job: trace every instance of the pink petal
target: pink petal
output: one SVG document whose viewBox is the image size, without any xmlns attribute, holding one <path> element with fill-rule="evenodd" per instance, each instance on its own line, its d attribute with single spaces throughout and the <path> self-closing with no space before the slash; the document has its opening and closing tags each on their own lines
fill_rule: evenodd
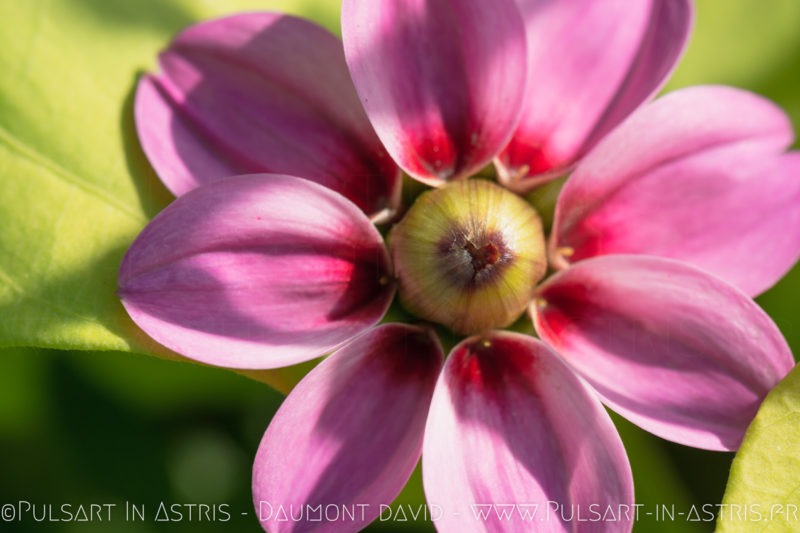
<svg viewBox="0 0 800 533">
<path fill-rule="evenodd" d="M 528 88 L 521 122 L 510 144 L 497 160 L 501 180 L 514 189 L 524 191 L 563 174 L 604 136 L 642 103 L 654 95 L 670 74 L 686 44 L 693 17 L 692 3 L 688 0 L 554 0 L 518 0 L 526 20 L 529 52 Z"/>
<path fill-rule="evenodd" d="M 643 109 L 601 143 L 569 179 L 558 201 L 553 246 L 557 263 L 559 250 L 567 250 L 568 260 L 575 261 L 598 255 L 625 253 L 658 255 L 689 262 L 714 274 L 754 296 L 770 287 L 790 269 L 800 256 L 800 154 L 780 155 L 792 141 L 791 126 L 785 114 L 770 102 L 747 92 L 723 87 L 697 87 L 676 92 Z"/>
<path fill-rule="evenodd" d="M 268 172 L 301 176 L 338 191 L 371 215 L 395 206 L 399 200 L 400 174 L 380 143 L 361 106 L 347 70 L 341 42 L 323 28 L 299 18 L 271 13 L 247 13 L 196 25 L 180 33 L 160 57 L 162 74 L 144 76 L 138 87 L 135 104 L 136 125 L 143 148 L 162 180 L 178 196 L 205 182 L 237 174 Z"/>
<path fill-rule="evenodd" d="M 216 181 L 187 193 L 169 206 L 144 229 L 125 256 L 119 272 L 119 294 L 131 318 L 156 341 L 185 356 L 206 363 L 235 368 L 274 368 L 308 360 L 323 354 L 375 324 L 384 315 L 393 295 L 388 254 L 376 229 L 353 203 L 324 187 L 302 179 L 277 175 L 250 175 Z"/>
<path fill-rule="evenodd" d="M 646 256 L 607 256 L 583 261 L 556 275 L 539 288 L 537 305 L 533 307 L 534 322 L 540 337 L 554 347 L 597 392 L 608 406 L 648 431 L 667 439 L 696 447 L 719 450 L 735 450 L 765 395 L 794 366 L 791 351 L 773 321 L 747 296 L 723 282 L 681 262 Z"/>
<path fill-rule="evenodd" d="M 448 359 L 435 391 L 426 427 L 423 454 L 423 481 L 428 502 L 433 510 L 441 509 L 441 518 L 435 522 L 439 532 L 588 530 L 629 531 L 632 526 L 633 490 L 630 467 L 619 435 L 601 404 L 554 352 L 538 340 L 520 334 L 495 332 L 484 338 L 472 337 L 455 347 Z M 595 516 L 593 521 L 579 521 L 578 512 L 585 518 Z M 601 520 L 591 512 L 598 512 L 607 519 Z"/>
<path fill-rule="evenodd" d="M 514 0 L 461 0 L 457 1 L 401 0 L 378 1 L 344 0 L 342 7 L 342 29 L 347 61 L 361 99 L 380 138 L 397 163 L 413 177 L 432 185 L 467 176 L 485 166 L 506 144 L 518 121 L 525 81 L 526 47 L 523 23 Z"/>
<path fill-rule="evenodd" d="M 434 334 L 420 328 L 390 323 L 367 333 L 329 357 L 308 374 L 289 395 L 267 429 L 256 456 L 253 477 L 253 495 L 257 513 L 264 528 L 272 533 L 295 531 L 357 531 L 379 516 L 381 505 L 388 505 L 404 486 L 420 456 L 425 419 L 436 380 L 442 365 L 443 354 Z"/>
</svg>

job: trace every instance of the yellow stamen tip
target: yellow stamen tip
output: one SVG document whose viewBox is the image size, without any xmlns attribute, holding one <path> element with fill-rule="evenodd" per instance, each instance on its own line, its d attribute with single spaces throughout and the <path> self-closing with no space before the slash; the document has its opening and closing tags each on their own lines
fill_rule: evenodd
<svg viewBox="0 0 800 533">
<path fill-rule="evenodd" d="M 563 257 L 568 258 L 573 256 L 575 252 L 574 248 L 567 246 L 563 247 L 559 247 L 556 252 Z"/>
</svg>

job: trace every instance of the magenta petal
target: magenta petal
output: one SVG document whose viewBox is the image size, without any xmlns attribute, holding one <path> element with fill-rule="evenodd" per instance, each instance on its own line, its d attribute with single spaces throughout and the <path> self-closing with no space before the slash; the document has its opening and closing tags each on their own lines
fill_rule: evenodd
<svg viewBox="0 0 800 533">
<path fill-rule="evenodd" d="M 777 106 L 751 93 L 724 87 L 698 87 L 675 92 L 642 109 L 611 135 L 586 158 L 569 179 L 558 201 L 553 245 L 556 262 L 562 261 L 557 250 L 567 250 L 567 260 L 576 261 L 597 255 L 627 253 L 656 255 L 682 260 L 703 268 L 754 296 L 768 288 L 784 275 L 800 257 L 800 154 L 780 155 L 792 141 L 792 129 L 787 117 Z"/>
<path fill-rule="evenodd" d="M 697 447 L 718 450 L 735 450 L 764 397 L 793 366 L 792 353 L 774 323 L 750 298 L 729 285 L 697 269 L 676 261 L 646 256 L 607 256 L 585 260 L 557 274 L 541 287 L 533 311 L 536 330 L 594 388 L 609 407 L 650 432 L 673 441 Z"/>
<path fill-rule="evenodd" d="M 693 16 L 692 3 L 688 0 L 558 0 L 545 2 L 540 0 L 518 0 L 526 21 L 529 51 L 528 88 L 521 122 L 509 145 L 497 160 L 501 180 L 514 189 L 524 191 L 564 173 L 605 135 L 658 90 L 673 69 L 686 43 Z"/>
<path fill-rule="evenodd" d="M 253 475 L 253 494 L 256 510 L 263 527 L 272 533 L 295 531 L 357 531 L 379 516 L 381 505 L 388 505 L 401 490 L 419 459 L 426 416 L 436 380 L 442 365 L 443 353 L 434 334 L 417 327 L 398 324 L 389 324 L 374 329 L 330 356 L 307 375 L 289 395 L 267 429 L 256 456 Z"/>
<path fill-rule="evenodd" d="M 435 523 L 439 532 L 492 531 L 631 531 L 633 512 L 633 489 L 630 467 L 619 435 L 599 401 L 549 347 L 534 338 L 518 334 L 494 332 L 485 338 L 471 337 L 455 347 L 448 359 L 435 391 L 426 427 L 423 451 L 423 478 L 428 504 L 442 516 Z M 578 512 L 585 519 L 593 512 L 601 513 L 592 521 L 579 519 Z"/>
<path fill-rule="evenodd" d="M 461 0 L 457 2 L 438 0 L 394 0 L 380 1 L 344 0 L 342 7 L 342 31 L 348 65 L 365 108 L 380 138 L 397 163 L 413 177 L 432 185 L 470 175 L 485 166 L 506 144 L 517 123 L 524 91 L 526 55 L 524 27 L 519 11 L 513 0 Z"/>
<path fill-rule="evenodd" d="M 175 200 L 144 229 L 123 259 L 119 274 L 119 294 L 131 318 L 156 341 L 187 357 L 211 364 L 235 368 L 273 368 L 292 364 L 319 356 L 375 324 L 384 315 L 393 295 L 388 254 L 376 229 L 355 205 L 331 190 L 300 178 L 276 175 L 255 175 L 230 178 L 205 185 Z"/>
<path fill-rule="evenodd" d="M 350 199 L 371 216 L 399 202 L 400 172 L 382 147 L 363 110 L 348 73 L 341 42 L 323 28 L 299 18 L 271 13 L 247 13 L 196 25 L 180 33 L 160 57 L 162 74 L 144 76 L 138 87 L 135 104 L 136 125 L 143 148 L 162 180 L 177 196 L 203 183 L 231 175 L 268 172 L 301 176 L 331 188 Z"/>
</svg>

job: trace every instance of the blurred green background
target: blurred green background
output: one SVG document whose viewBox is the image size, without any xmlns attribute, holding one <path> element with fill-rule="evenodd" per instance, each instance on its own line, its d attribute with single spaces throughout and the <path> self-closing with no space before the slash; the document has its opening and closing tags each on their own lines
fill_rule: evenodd
<svg viewBox="0 0 800 533">
<path fill-rule="evenodd" d="M 260 531 L 252 510 L 250 491 L 250 467 L 258 442 L 283 396 L 266 386 L 230 372 L 121 352 L 82 352 L 10 347 L 0 352 L 0 505 L 22 500 L 37 504 L 100 503 L 117 504 L 111 523 L 0 522 L 0 530 L 69 532 L 162 531 Z M 796 127 L 800 126 L 800 3 L 796 0 L 697 0 L 698 16 L 690 48 L 666 90 L 699 83 L 724 83 L 753 90 L 778 102 L 791 116 Z M 688 511 L 690 505 L 714 504 L 721 501 L 732 454 L 705 452 L 667 443 L 617 419 L 633 465 L 638 503 L 676 505 L 676 509 Z M 228 12 L 234 4 L 210 1 L 56 0 L 42 3 L 46 12 L 52 5 L 67 6 L 76 19 L 113 29 L 95 43 L 97 47 L 115 46 L 114 36 L 146 33 L 163 47 L 174 32 L 191 23 L 197 15 L 187 4 L 212 5 L 204 13 Z M 779 285 L 758 299 L 787 337 L 796 355 L 800 350 L 800 268 L 795 268 Z M 332 0 L 236 1 L 236 7 L 286 8 L 307 16 L 338 32 L 338 1 Z M 231 519 L 226 522 L 189 521 L 159 522 L 152 521 L 159 502 L 223 505 Z M 659 522 L 645 518 L 636 524 L 636 531 L 713 531 L 714 522 Z M 148 519 L 134 524 L 121 520 L 126 501 L 148 508 Z M 368 530 L 432 530 L 430 523 L 376 523 Z M 423 501 L 418 474 L 399 501 L 415 505 Z M 13 17 L 17 0 L 0 0 L 0 17 Z M 8 106 L 0 106 L 0 113 L 14 114 Z"/>
</svg>

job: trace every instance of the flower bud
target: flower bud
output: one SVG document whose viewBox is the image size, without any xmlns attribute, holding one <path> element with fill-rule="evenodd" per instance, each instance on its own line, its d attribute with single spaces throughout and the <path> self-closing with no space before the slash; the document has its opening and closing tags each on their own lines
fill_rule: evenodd
<svg viewBox="0 0 800 533">
<path fill-rule="evenodd" d="M 421 195 L 403 219 L 390 233 L 390 245 L 399 284 L 400 301 L 407 310 L 421 318 L 440 323 L 459 333 L 472 334 L 509 325 L 525 310 L 531 299 L 534 288 L 546 271 L 546 253 L 541 221 L 533 207 L 518 196 L 488 181 L 475 179 L 455 182 Z"/>
</svg>

